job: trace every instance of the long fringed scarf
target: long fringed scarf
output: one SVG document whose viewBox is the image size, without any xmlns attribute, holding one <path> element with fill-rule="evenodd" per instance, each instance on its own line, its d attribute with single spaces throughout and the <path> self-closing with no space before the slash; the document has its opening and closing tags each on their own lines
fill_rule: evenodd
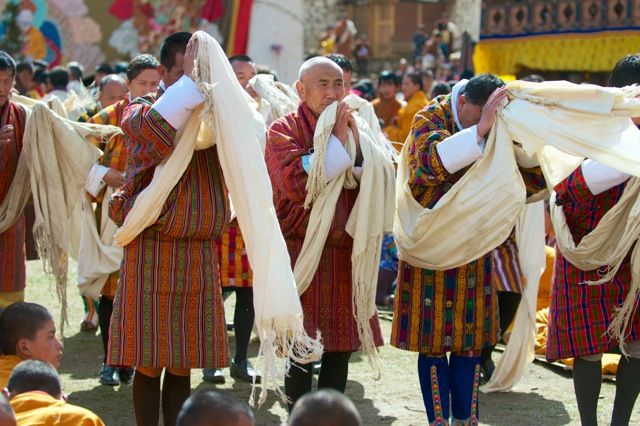
<svg viewBox="0 0 640 426">
<path fill-rule="evenodd" d="M 256 111 L 252 111 L 244 91 L 237 81 L 224 52 L 216 41 L 206 33 L 199 31 L 192 36 L 198 40 L 197 55 L 193 78 L 198 88 L 206 96 L 203 107 L 195 111 L 184 128 L 179 130 L 175 149 L 166 161 L 156 168 L 152 182 L 137 198 L 135 203 L 115 237 L 116 244 L 125 245 L 156 220 L 169 192 L 181 177 L 195 150 L 216 145 L 224 177 L 246 246 L 248 257 L 254 273 L 253 287 L 254 295 L 255 322 L 260 340 L 259 361 L 262 373 L 261 390 L 257 404 L 265 403 L 268 389 L 275 390 L 281 397 L 286 398 L 279 385 L 289 367 L 289 359 L 304 363 L 320 359 L 322 352 L 321 341 L 309 338 L 304 328 L 302 310 L 293 275 L 289 256 L 275 212 L 271 186 L 259 139 L 265 135 L 264 122 Z M 255 383 L 249 402 L 255 403 Z M 284 366 L 277 360 L 283 357 L 287 360 Z"/>
<path fill-rule="evenodd" d="M 29 107 L 30 102 L 25 102 L 27 117 L 23 142 L 23 150 L 20 157 L 15 175 L 6 198 L 0 206 L 0 232 L 3 232 L 15 222 L 28 202 L 30 196 L 33 196 L 35 215 L 34 231 L 39 253 L 46 271 L 54 274 L 58 297 L 61 303 L 62 320 L 60 326 L 62 334 L 66 320 L 67 300 L 66 296 L 68 264 L 68 257 L 74 237 L 74 230 L 71 225 L 77 226 L 79 222 L 71 219 L 79 212 L 79 203 L 83 195 L 86 178 L 91 168 L 99 156 L 99 151 L 87 140 L 91 137 L 109 137 L 120 132 L 119 128 L 112 126 L 105 126 L 73 122 L 54 113 L 44 103 L 36 102 Z"/>
<path fill-rule="evenodd" d="M 403 150 L 398 172 L 397 210 L 394 230 L 400 258 L 416 266 L 437 270 L 448 269 L 469 263 L 503 242 L 510 232 L 525 202 L 524 186 L 517 170 L 512 141 L 518 141 L 527 155 L 537 158 L 550 189 L 568 176 L 586 157 L 640 178 L 640 132 L 628 118 L 640 115 L 639 87 L 630 87 L 619 89 L 559 82 L 531 83 L 517 81 L 509 84 L 510 102 L 501 109 L 487 142 L 484 154 L 432 209 L 424 209 L 414 200 L 408 185 L 407 143 Z M 556 208 L 554 225 L 562 253 L 576 266 L 592 269 L 609 264 L 609 272 L 597 284 L 609 281 L 639 235 L 637 184 L 630 182 L 625 201 L 607 217 L 576 247 Z M 611 325 L 610 333 L 623 344 L 640 292 L 640 264 L 634 250 L 631 291 Z"/>
<path fill-rule="evenodd" d="M 380 364 L 369 320 L 376 314 L 375 297 L 383 234 L 391 231 L 393 219 L 395 175 L 393 163 L 388 153 L 375 141 L 375 137 L 364 121 L 357 117 L 360 145 L 363 156 L 363 169 L 358 197 L 347 222 L 346 230 L 354 240 L 351 259 L 352 265 L 352 302 L 362 351 L 368 358 L 377 375 L 380 375 Z M 333 103 L 319 117 L 314 136 L 314 157 L 309 174 L 306 189 L 305 209 L 312 208 L 302 248 L 294 269 L 299 294 L 303 293 L 309 286 L 318 266 L 334 215 L 337 201 L 343 188 L 355 188 L 358 184 L 350 169 L 327 183 L 324 165 L 328 142 L 335 122 L 338 103 Z M 349 139 L 345 149 L 354 161 L 356 148 L 353 136 L 349 130 Z"/>
</svg>

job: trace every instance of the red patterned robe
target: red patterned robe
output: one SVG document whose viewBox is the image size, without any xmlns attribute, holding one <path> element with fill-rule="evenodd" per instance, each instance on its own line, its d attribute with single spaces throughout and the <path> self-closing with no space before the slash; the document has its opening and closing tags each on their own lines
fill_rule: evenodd
<svg viewBox="0 0 640 426">
<path fill-rule="evenodd" d="M 24 290 L 26 283 L 25 225 L 24 213 L 22 214 L 14 225 L 0 235 L 0 292 L 15 292 Z M 26 111 L 18 104 L 10 101 L 0 108 L 0 127 L 7 125 L 13 125 L 15 130 L 15 144 L 0 145 L 0 203 L 2 203 L 7 195 L 17 167 L 23 144 L 23 138 L 26 115 Z"/>
<path fill-rule="evenodd" d="M 631 281 L 630 252 L 611 282 L 592 286 L 578 284 L 582 282 L 598 280 L 602 271 L 598 270 L 585 272 L 572 265 L 558 249 L 555 262 L 555 272 L 551 298 L 546 356 L 549 361 L 600 353 L 612 350 L 618 345 L 617 341 L 610 338 L 607 331 L 613 317 L 615 307 L 622 305 L 628 293 Z M 612 188 L 596 196 L 593 195 L 587 186 L 580 166 L 566 179 L 556 186 L 557 204 L 562 206 L 572 237 L 577 245 L 585 235 L 594 229 L 602 218 L 616 203 L 622 196 L 626 182 Z M 640 339 L 640 316 L 637 308 L 628 341 Z"/>
<path fill-rule="evenodd" d="M 111 325 L 108 361 L 110 365 L 185 368 L 220 368 L 228 365 L 229 356 L 221 290 L 218 280 L 218 262 L 215 243 L 229 220 L 228 198 L 216 149 L 213 147 L 195 152 L 190 164 L 163 206 L 159 219 L 125 247 L 119 284 L 115 295 Z M 120 226 L 139 194 L 150 182 L 156 166 L 172 152 L 177 131 L 151 107 L 156 97 L 137 98 L 125 110 L 122 122 L 128 159 L 125 184 L 120 192 L 110 202 L 110 217 Z"/>
<path fill-rule="evenodd" d="M 315 337 L 317 330 L 321 331 L 325 352 L 349 352 L 358 350 L 360 346 L 357 329 L 352 307 L 352 285 L 351 256 L 353 241 L 345 229 L 347 220 L 358 194 L 358 190 L 349 190 L 343 189 L 338 199 L 334 219 L 317 270 L 309 287 L 301 296 L 305 328 L 310 336 Z M 307 106 L 303 102 L 296 112 L 287 115 L 275 121 L 269 129 L 266 150 L 266 162 L 273 187 L 275 207 L 283 234 L 285 238 L 293 267 L 301 251 L 310 215 L 311 209 L 304 210 L 306 191 L 307 174 L 302 166 L 301 157 L 309 154 L 313 146 L 313 137 L 317 120 Z M 383 342 L 377 317 L 370 319 L 376 346 L 382 346 Z"/>
<path fill-rule="evenodd" d="M 465 265 L 442 271 L 419 268 L 401 260 L 399 265 L 391 343 L 395 347 L 431 356 L 443 356 L 448 352 L 478 356 L 481 349 L 495 345 L 499 330 L 496 288 L 494 284 L 492 253 L 490 252 Z M 415 116 L 408 141 L 409 182 L 414 198 L 424 207 L 432 208 L 466 172 L 470 166 L 452 174 L 445 169 L 436 149 L 437 145 L 458 131 L 451 106 L 451 95 L 436 98 Z M 544 189 L 544 180 L 538 167 L 522 174 L 528 191 L 539 191 Z"/>
</svg>

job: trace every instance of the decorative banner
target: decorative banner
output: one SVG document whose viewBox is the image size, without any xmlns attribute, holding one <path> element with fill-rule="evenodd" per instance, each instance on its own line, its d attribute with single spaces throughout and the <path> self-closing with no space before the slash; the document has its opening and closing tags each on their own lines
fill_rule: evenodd
<svg viewBox="0 0 640 426">
<path fill-rule="evenodd" d="M 0 48 L 5 49 L 17 59 L 45 60 L 51 67 L 73 61 L 77 61 L 84 65 L 88 72 L 103 62 L 127 61 L 141 53 L 149 53 L 158 56 L 161 44 L 165 37 L 174 32 L 203 30 L 211 35 L 227 48 L 228 54 L 246 54 L 253 0 L 102 0 L 98 1 L 78 0 L 0 0 Z"/>
</svg>

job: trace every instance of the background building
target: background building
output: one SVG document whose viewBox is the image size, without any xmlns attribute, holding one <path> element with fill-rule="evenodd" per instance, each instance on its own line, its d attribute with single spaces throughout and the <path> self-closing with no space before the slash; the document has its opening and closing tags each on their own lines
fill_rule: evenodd
<svg viewBox="0 0 640 426">
<path fill-rule="evenodd" d="M 640 48 L 640 0 L 534 0 L 506 1 L 484 0 L 483 5 L 481 39 L 475 50 L 474 61 L 477 72 L 489 72 L 520 77 L 532 73 L 540 74 L 550 79 L 565 79 L 576 82 L 588 81 L 596 83 L 604 83 L 609 72 L 620 58 L 627 54 L 637 53 Z"/>
</svg>

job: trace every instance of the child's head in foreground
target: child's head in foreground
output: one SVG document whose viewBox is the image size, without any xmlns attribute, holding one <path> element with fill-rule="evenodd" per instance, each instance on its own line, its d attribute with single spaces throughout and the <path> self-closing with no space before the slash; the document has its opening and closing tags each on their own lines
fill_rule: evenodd
<svg viewBox="0 0 640 426">
<path fill-rule="evenodd" d="M 307 394 L 297 401 L 289 417 L 288 426 L 362 426 L 362 420 L 358 411 L 352 401 L 343 394 L 337 391 L 329 389 L 323 389 Z"/>
<path fill-rule="evenodd" d="M 33 359 L 46 362 L 59 369 L 62 352 L 62 344 L 56 335 L 56 326 L 50 313 L 46 308 L 38 304 L 26 302 L 19 302 L 10 305 L 4 309 L 0 315 L 0 348 L 3 355 L 15 355 L 22 359 Z"/>
</svg>

